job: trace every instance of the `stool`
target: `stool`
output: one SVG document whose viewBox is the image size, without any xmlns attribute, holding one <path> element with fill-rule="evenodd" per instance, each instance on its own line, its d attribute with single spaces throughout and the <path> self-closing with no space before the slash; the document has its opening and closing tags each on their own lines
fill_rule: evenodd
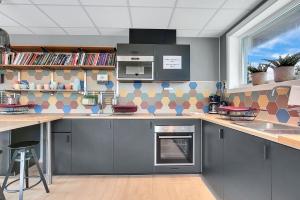
<svg viewBox="0 0 300 200">
<path fill-rule="evenodd" d="M 13 156 L 9 166 L 9 168 L 4 180 L 2 187 L 4 191 L 11 192 L 19 192 L 19 200 L 23 200 L 23 191 L 33 188 L 41 182 L 42 182 L 46 191 L 46 193 L 49 193 L 49 191 L 45 178 L 43 174 L 40 166 L 38 160 L 34 147 L 40 143 L 37 141 L 23 141 L 25 142 L 21 142 L 9 145 L 9 149 L 14 150 Z M 20 178 L 13 181 L 9 183 L 7 183 L 9 177 L 12 171 L 15 162 L 20 162 Z M 28 168 L 29 168 L 28 164 L 29 162 L 32 158 L 38 170 L 39 174 L 39 176 L 29 176 L 28 173 Z M 10 190 L 9 191 L 8 186 L 18 181 L 19 181 L 19 190 Z M 36 177 L 40 178 L 38 182 L 37 182 L 31 186 L 29 186 L 29 178 L 34 178 L 32 177 Z M 24 188 L 24 179 L 26 181 L 26 185 Z M 27 161 L 26 167 L 25 165 L 25 161 Z"/>
</svg>

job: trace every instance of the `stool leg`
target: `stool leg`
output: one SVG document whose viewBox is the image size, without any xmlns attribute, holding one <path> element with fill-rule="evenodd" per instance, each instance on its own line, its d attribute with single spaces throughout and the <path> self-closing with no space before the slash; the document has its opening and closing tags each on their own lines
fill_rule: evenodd
<svg viewBox="0 0 300 200">
<path fill-rule="evenodd" d="M 4 195 L 3 190 L 0 186 L 0 200 L 6 200 L 5 196 Z"/>
<path fill-rule="evenodd" d="M 2 189 L 4 190 L 6 186 L 8 179 L 10 175 L 15 162 L 15 160 L 17 156 L 18 152 L 16 151 L 15 151 L 9 165 L 9 168 L 6 175 L 2 185 Z"/>
<path fill-rule="evenodd" d="M 34 149 L 31 149 L 32 154 L 34 159 L 34 161 L 36 165 L 36 166 L 38 169 L 40 176 L 41 179 L 43 183 L 44 187 L 46 191 L 46 193 L 50 193 L 49 192 L 48 186 L 42 171 L 39 164 L 37 156 Z"/>
<path fill-rule="evenodd" d="M 20 175 L 19 190 L 19 200 L 23 200 L 23 196 L 24 184 L 24 177 L 25 161 L 25 150 L 22 150 L 20 153 Z"/>
<path fill-rule="evenodd" d="M 29 180 L 28 175 L 29 177 L 29 171 L 28 173 L 29 169 L 29 161 L 26 161 L 25 168 L 25 182 L 26 188 L 29 188 Z"/>
</svg>

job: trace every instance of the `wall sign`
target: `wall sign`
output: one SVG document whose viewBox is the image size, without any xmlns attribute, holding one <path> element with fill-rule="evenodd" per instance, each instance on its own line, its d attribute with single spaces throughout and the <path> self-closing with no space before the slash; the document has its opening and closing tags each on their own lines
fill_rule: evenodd
<svg viewBox="0 0 300 200">
<path fill-rule="evenodd" d="M 163 56 L 163 69 L 182 69 L 182 56 Z"/>
</svg>

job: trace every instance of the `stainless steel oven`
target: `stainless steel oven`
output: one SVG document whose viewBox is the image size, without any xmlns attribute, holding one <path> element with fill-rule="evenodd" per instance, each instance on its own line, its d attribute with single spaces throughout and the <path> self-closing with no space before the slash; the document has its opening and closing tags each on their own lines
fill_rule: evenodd
<svg viewBox="0 0 300 200">
<path fill-rule="evenodd" d="M 154 138 L 154 146 L 155 150 L 154 157 L 154 166 L 167 165 L 195 165 L 195 151 L 194 153 L 195 145 L 195 126 L 194 125 L 190 126 L 154 126 L 155 133 Z"/>
</svg>

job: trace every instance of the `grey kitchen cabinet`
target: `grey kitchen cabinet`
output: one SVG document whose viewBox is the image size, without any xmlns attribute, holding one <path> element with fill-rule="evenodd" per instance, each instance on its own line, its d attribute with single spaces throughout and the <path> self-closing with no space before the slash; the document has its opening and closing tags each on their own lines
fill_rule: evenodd
<svg viewBox="0 0 300 200">
<path fill-rule="evenodd" d="M 165 173 L 175 173 L 173 174 L 180 173 L 200 173 L 201 171 L 201 121 L 199 120 L 187 119 L 156 119 L 158 120 L 154 120 L 153 126 L 190 126 L 194 125 L 195 127 L 194 142 L 193 150 L 194 158 L 194 165 L 182 165 L 178 164 L 178 165 L 174 164 L 174 163 L 170 165 L 160 165 L 154 166 L 154 173 L 160 174 L 160 173 L 164 174 Z"/>
<path fill-rule="evenodd" d="M 154 56 L 154 45 L 150 44 L 117 44 L 117 55 L 128 56 Z"/>
<path fill-rule="evenodd" d="M 114 120 L 113 128 L 114 130 L 114 172 L 120 174 L 144 174 L 153 173 L 154 147 L 154 136 L 152 124 L 152 120 L 123 120 Z"/>
<path fill-rule="evenodd" d="M 158 81 L 189 81 L 190 79 L 190 46 L 188 45 L 156 45 L 154 50 L 155 54 L 155 64 L 154 62 L 155 80 Z M 180 65 L 178 66 L 181 68 L 173 67 L 177 65 L 167 65 L 169 66 L 168 68 L 164 67 L 167 64 L 167 60 L 169 60 L 168 63 L 172 63 L 174 64 L 174 60 L 170 60 L 170 57 L 168 58 L 165 56 L 176 56 L 180 58 L 181 66 Z"/>
<path fill-rule="evenodd" d="M 224 180 L 223 173 L 224 157 L 223 153 L 224 145 L 223 134 L 224 128 L 216 124 L 208 122 L 203 122 L 203 129 L 202 127 L 203 135 L 203 169 L 202 173 L 204 178 L 206 182 L 213 192 L 217 199 L 223 199 Z"/>
<path fill-rule="evenodd" d="M 269 141 L 244 133 L 231 129 L 225 128 L 224 131 L 224 200 L 271 200 L 271 160 L 269 155 L 270 143 Z"/>
<path fill-rule="evenodd" d="M 108 174 L 113 173 L 113 135 L 112 120 L 86 119 L 77 119 L 72 121 L 72 173 L 79 174 Z"/>
<path fill-rule="evenodd" d="M 51 132 L 54 133 L 71 133 L 72 131 L 72 120 L 70 119 L 65 119 L 61 120 L 57 120 L 52 122 L 51 125 Z"/>
<path fill-rule="evenodd" d="M 56 174 L 70 174 L 71 172 L 71 156 L 72 138 L 72 134 L 70 133 L 54 133 L 53 136 L 54 161 L 53 166 L 53 173 Z"/>
<path fill-rule="evenodd" d="M 300 167 L 300 151 L 280 144 L 272 143 L 271 146 L 272 170 L 272 200 L 300 200 L 300 192 L 299 188 L 300 184 L 300 175 L 299 171 Z"/>
</svg>

